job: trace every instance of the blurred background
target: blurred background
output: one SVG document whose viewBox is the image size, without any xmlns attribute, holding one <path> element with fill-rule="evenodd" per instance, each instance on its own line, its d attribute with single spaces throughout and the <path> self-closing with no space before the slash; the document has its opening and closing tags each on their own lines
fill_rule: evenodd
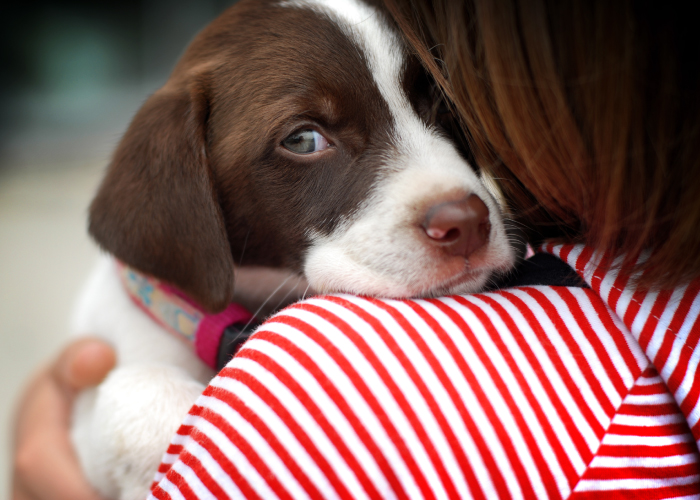
<svg viewBox="0 0 700 500">
<path fill-rule="evenodd" d="M 193 36 L 235 0 L 122 0 L 118 2 L 95 2 L 91 0 L 40 0 L 32 2 L 14 2 L 4 5 L 0 33 L 0 181 L 0 380 L 0 498 L 9 498 L 13 414 L 21 388 L 38 365 L 48 360 L 66 341 L 72 304 L 98 253 L 86 234 L 86 209 L 112 151 L 131 118 L 144 99 L 164 83 L 175 62 Z"/>
</svg>

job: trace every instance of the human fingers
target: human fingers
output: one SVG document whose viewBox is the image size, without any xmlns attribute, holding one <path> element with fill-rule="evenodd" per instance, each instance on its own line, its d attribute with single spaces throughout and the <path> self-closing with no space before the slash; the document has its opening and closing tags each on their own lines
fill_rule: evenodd
<svg viewBox="0 0 700 500">
<path fill-rule="evenodd" d="M 67 346 L 51 366 L 39 372 L 26 389 L 16 416 L 13 482 L 13 499 L 18 500 L 61 500 L 65 499 L 88 500 L 99 500 L 98 496 L 84 478 L 70 441 L 69 428 L 72 403 L 77 391 L 99 383 L 114 365 L 115 359 L 114 351 L 102 341 L 82 339 Z"/>
</svg>

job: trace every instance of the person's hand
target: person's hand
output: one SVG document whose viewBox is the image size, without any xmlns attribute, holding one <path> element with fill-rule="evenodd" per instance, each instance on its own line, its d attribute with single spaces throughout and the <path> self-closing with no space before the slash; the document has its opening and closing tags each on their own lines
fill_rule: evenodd
<svg viewBox="0 0 700 500">
<path fill-rule="evenodd" d="M 25 390 L 16 415 L 12 499 L 20 500 L 99 500 L 100 496 L 96 493 L 84 478 L 71 444 L 69 430 L 72 403 L 77 393 L 82 389 L 97 385 L 115 365 L 116 357 L 114 350 L 107 344 L 97 339 L 80 339 L 67 346 L 53 364 L 37 373 Z"/>
</svg>

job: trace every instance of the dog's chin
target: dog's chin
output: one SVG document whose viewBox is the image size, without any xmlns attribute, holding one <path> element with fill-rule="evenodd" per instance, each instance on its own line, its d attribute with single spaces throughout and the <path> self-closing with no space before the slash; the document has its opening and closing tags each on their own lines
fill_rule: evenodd
<svg viewBox="0 0 700 500">
<path fill-rule="evenodd" d="M 489 266 L 476 268 L 464 268 L 446 277 L 444 273 L 431 276 L 422 271 L 420 280 L 412 280 L 402 281 L 366 270 L 361 274 L 356 268 L 354 273 L 348 274 L 351 279 L 345 280 L 341 279 L 336 275 L 314 276 L 310 278 L 310 285 L 316 294 L 325 294 L 344 293 L 388 299 L 415 299 L 475 293 L 483 291 L 500 271 Z M 357 279 L 364 275 L 364 279 Z"/>
<path fill-rule="evenodd" d="M 493 270 L 489 269 L 468 269 L 463 272 L 458 274 L 443 282 L 439 283 L 427 290 L 414 296 L 414 298 L 428 298 L 451 295 L 456 295 L 476 293 L 484 290 L 490 279 L 493 274 Z"/>
</svg>

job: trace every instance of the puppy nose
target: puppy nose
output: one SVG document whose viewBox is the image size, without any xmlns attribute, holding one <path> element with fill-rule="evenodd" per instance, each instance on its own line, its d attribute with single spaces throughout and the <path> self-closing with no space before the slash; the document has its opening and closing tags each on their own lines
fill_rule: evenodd
<svg viewBox="0 0 700 500">
<path fill-rule="evenodd" d="M 443 248 L 449 255 L 467 257 L 483 246 L 488 240 L 490 231 L 489 210 L 483 201 L 476 194 L 472 194 L 463 200 L 438 204 L 428 210 L 423 228 L 429 239 Z"/>
</svg>

